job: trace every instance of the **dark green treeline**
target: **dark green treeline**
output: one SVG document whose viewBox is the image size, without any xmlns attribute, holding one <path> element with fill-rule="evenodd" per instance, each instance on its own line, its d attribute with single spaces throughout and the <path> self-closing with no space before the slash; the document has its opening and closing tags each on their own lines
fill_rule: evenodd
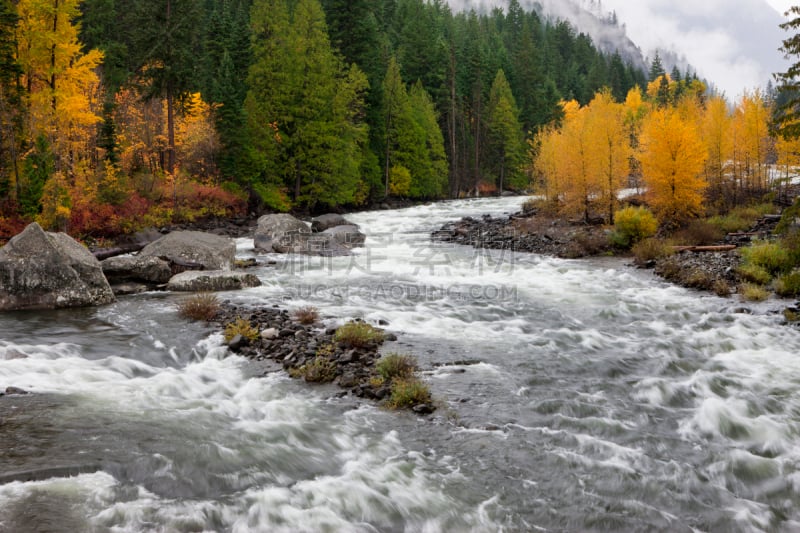
<svg viewBox="0 0 800 533">
<path fill-rule="evenodd" d="M 527 147 L 525 137 L 558 116 L 560 99 L 575 99 L 584 104 L 604 85 L 619 99 L 634 85 L 645 85 L 645 74 L 617 55 L 600 53 L 586 35 L 577 33 L 567 22 L 548 20 L 535 11 L 524 11 L 516 0 L 488 13 L 453 13 L 443 0 L 87 0 L 82 4 L 81 37 L 86 48 L 98 47 L 106 53 L 103 75 L 107 96 L 98 142 L 114 158 L 113 93 L 123 85 L 137 84 L 145 97 L 162 97 L 176 114 L 189 93 L 201 92 L 206 101 L 216 104 L 215 121 L 222 148 L 217 159 L 221 178 L 238 183 L 271 208 L 285 209 L 290 206 L 313 209 L 362 203 L 392 195 L 429 199 L 466 194 L 480 187 L 524 188 L 527 184 L 522 165 Z"/>
</svg>

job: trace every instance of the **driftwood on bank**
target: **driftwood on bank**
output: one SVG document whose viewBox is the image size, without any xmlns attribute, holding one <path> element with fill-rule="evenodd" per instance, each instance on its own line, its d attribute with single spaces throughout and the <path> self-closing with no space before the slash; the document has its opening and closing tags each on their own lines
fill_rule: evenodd
<svg viewBox="0 0 800 533">
<path fill-rule="evenodd" d="M 713 245 L 711 246 L 673 246 L 672 249 L 677 252 L 685 251 L 698 252 L 722 252 L 734 250 L 738 247 L 735 245 Z"/>
<path fill-rule="evenodd" d="M 147 244 L 134 243 L 123 245 L 115 247 L 99 249 L 92 252 L 92 253 L 99 261 L 125 254 L 137 252 L 143 249 Z"/>
</svg>

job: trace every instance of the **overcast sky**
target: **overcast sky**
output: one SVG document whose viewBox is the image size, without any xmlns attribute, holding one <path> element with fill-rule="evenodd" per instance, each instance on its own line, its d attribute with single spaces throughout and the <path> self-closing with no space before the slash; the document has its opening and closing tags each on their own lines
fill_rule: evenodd
<svg viewBox="0 0 800 533">
<path fill-rule="evenodd" d="M 773 6 L 774 8 L 782 14 L 787 11 L 789 7 L 795 3 L 795 0 L 767 0 L 769 4 Z"/>
<path fill-rule="evenodd" d="M 785 70 L 785 63 L 778 49 L 785 34 L 777 25 L 782 21 L 782 14 L 795 0 L 601 0 L 604 10 L 615 10 L 621 22 L 626 23 L 628 34 L 648 56 L 656 48 L 673 50 L 682 56 L 729 98 L 736 98 L 744 91 L 764 86 L 774 72 Z"/>
</svg>

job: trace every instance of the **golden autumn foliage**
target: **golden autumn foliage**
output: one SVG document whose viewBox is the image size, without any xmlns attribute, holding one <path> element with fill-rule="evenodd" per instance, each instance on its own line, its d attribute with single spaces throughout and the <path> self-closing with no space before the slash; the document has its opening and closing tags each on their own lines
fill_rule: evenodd
<svg viewBox="0 0 800 533">
<path fill-rule="evenodd" d="M 586 219 L 601 214 L 612 223 L 620 190 L 626 186 L 639 188 L 642 184 L 649 205 L 665 224 L 678 225 L 704 213 L 707 201 L 711 210 L 724 211 L 785 184 L 800 166 L 800 141 L 772 137 L 769 130 L 770 102 L 758 91 L 747 93 L 732 106 L 722 97 L 706 94 L 705 84 L 697 80 L 673 82 L 667 74 L 649 84 L 646 95 L 637 86 L 629 91 L 623 103 L 617 103 L 606 89 L 599 91 L 587 106 L 581 107 L 576 101 L 562 102 L 564 116 L 561 127 L 553 125 L 541 129 L 531 144 L 532 166 L 542 193 L 568 215 L 580 214 Z"/>
<path fill-rule="evenodd" d="M 588 106 L 582 107 L 575 101 L 563 102 L 564 118 L 562 129 L 546 128 L 541 131 L 533 144 L 537 148 L 535 157 L 534 168 L 544 187 L 544 193 L 550 199 L 559 199 L 563 214 L 580 216 L 588 221 L 593 210 L 600 208 L 607 216 L 608 220 L 612 222 L 619 191 L 624 187 L 629 171 L 631 151 L 629 130 L 626 124 L 626 107 L 615 102 L 608 90 L 598 93 Z"/>
<path fill-rule="evenodd" d="M 590 147 L 592 164 L 599 178 L 598 185 L 600 202 L 607 207 L 607 219 L 610 223 L 614 223 L 614 212 L 616 208 L 618 194 L 625 185 L 630 166 L 629 162 L 632 152 L 625 122 L 626 110 L 624 106 L 615 102 L 609 90 L 603 90 L 597 94 L 588 106 L 589 117 L 588 126 L 592 142 Z"/>
<path fill-rule="evenodd" d="M 43 135 L 47 138 L 57 154 L 86 154 L 88 145 L 94 134 L 94 128 L 100 119 L 96 111 L 98 106 L 97 97 L 100 83 L 95 70 L 104 58 L 100 50 L 91 50 L 84 53 L 78 38 L 78 25 L 74 22 L 79 14 L 79 0 L 20 0 L 17 7 L 20 19 L 18 27 L 18 61 L 22 69 L 22 81 L 29 95 L 28 129 L 33 137 Z"/>
<path fill-rule="evenodd" d="M 681 117 L 675 109 L 658 109 L 649 114 L 643 125 L 640 160 L 647 188 L 648 201 L 661 220 L 684 221 L 702 212 L 703 194 L 707 184 L 702 175 L 706 154 L 706 149 L 695 124 Z"/>
</svg>

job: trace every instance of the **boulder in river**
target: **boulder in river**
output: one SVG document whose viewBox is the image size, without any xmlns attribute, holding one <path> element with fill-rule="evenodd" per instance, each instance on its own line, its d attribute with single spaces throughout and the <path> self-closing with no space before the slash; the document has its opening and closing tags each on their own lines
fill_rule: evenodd
<svg viewBox="0 0 800 533">
<path fill-rule="evenodd" d="M 349 249 L 338 241 L 333 235 L 323 233 L 319 234 L 305 234 L 299 234 L 287 235 L 280 240 L 273 243 L 273 250 L 279 253 L 285 253 L 326 256 L 340 256 L 349 254 Z"/>
<path fill-rule="evenodd" d="M 169 263 L 155 256 L 117 256 L 105 260 L 101 263 L 103 271 L 110 283 L 122 283 L 131 281 L 160 284 L 168 282 L 173 274 Z"/>
<path fill-rule="evenodd" d="M 232 238 L 194 231 L 176 231 L 166 235 L 145 247 L 138 255 L 145 257 L 158 257 L 178 265 L 192 264 L 201 266 L 205 270 L 232 270 L 235 259 L 236 245 Z"/>
<path fill-rule="evenodd" d="M 186 271 L 173 276 L 169 281 L 167 285 L 167 290 L 181 292 L 209 292 L 235 290 L 260 286 L 261 283 L 258 277 L 250 273 L 235 271 Z"/>
<path fill-rule="evenodd" d="M 313 232 L 322 232 L 331 228 L 339 226 L 355 226 L 341 215 L 331 213 L 312 218 L 312 225 L 311 227 Z"/>
<path fill-rule="evenodd" d="M 338 243 L 348 248 L 360 247 L 364 245 L 366 237 L 364 233 L 360 232 L 359 227 L 355 225 L 341 225 L 327 229 L 320 234 L 323 235 L 330 235 Z"/>
<path fill-rule="evenodd" d="M 101 305 L 113 302 L 115 298 L 108 282 L 103 273 L 100 262 L 84 247 L 66 234 L 45 232 L 37 223 L 32 223 L 0 249 L 0 310 L 49 309 Z"/>
<path fill-rule="evenodd" d="M 271 214 L 260 217 L 258 221 L 254 236 L 254 247 L 259 250 L 269 252 L 276 251 L 275 244 L 282 243 L 290 243 L 304 235 L 310 235 L 311 230 L 307 224 L 288 214 Z"/>
</svg>

